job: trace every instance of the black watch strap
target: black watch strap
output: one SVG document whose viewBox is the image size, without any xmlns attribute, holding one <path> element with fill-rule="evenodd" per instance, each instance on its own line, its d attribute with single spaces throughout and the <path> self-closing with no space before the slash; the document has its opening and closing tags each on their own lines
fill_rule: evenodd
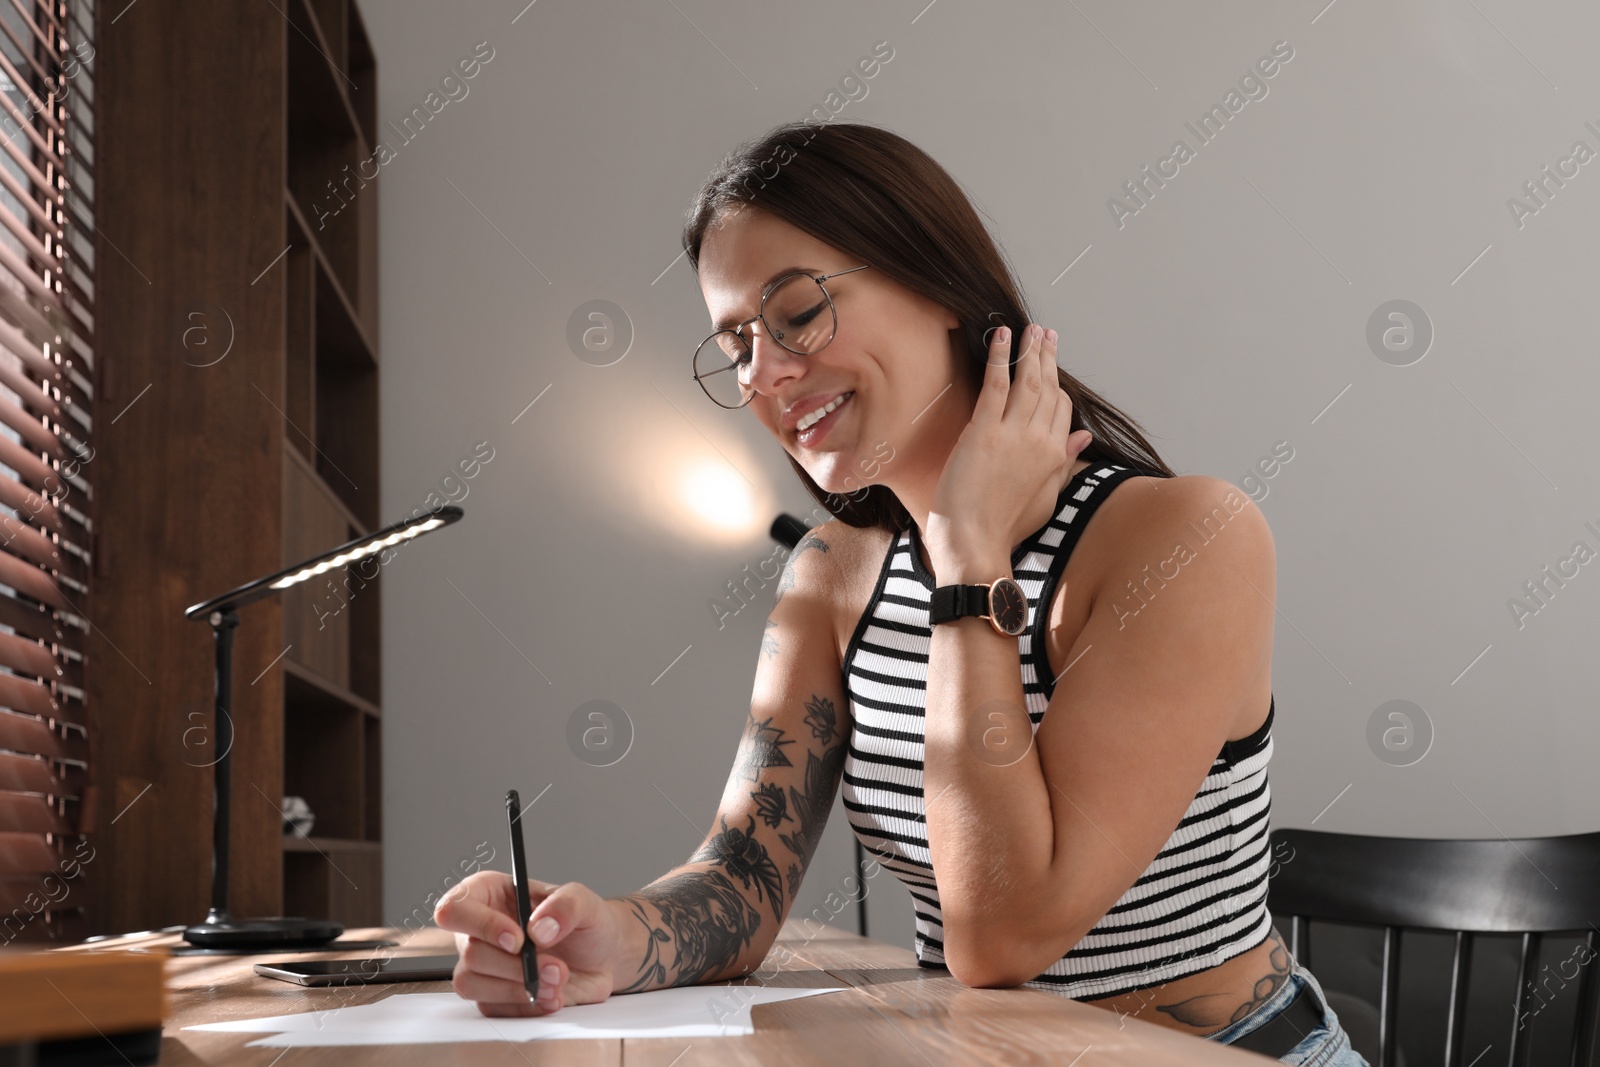
<svg viewBox="0 0 1600 1067">
<path fill-rule="evenodd" d="M 989 585 L 962 585 L 958 584 L 936 587 L 933 592 L 930 601 L 930 624 L 937 624 L 968 616 L 988 617 L 989 613 Z"/>
</svg>

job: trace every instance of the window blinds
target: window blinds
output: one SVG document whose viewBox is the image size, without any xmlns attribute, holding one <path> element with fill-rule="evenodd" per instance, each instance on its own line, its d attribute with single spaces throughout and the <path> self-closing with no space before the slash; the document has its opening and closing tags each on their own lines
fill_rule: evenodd
<svg viewBox="0 0 1600 1067">
<path fill-rule="evenodd" d="M 77 936 L 92 865 L 87 724 L 84 696 L 85 652 L 90 624 L 93 448 L 90 442 L 93 369 L 94 228 L 93 137 L 95 4 L 80 0 L 0 0 L 0 943 Z"/>
</svg>

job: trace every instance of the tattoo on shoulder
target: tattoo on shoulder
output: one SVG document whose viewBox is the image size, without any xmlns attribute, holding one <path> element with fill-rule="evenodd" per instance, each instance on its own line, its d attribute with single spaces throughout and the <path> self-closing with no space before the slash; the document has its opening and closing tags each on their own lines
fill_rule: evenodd
<svg viewBox="0 0 1600 1067">
<path fill-rule="evenodd" d="M 830 551 L 830 545 L 820 537 L 814 534 L 810 534 L 802 539 L 790 555 L 783 569 L 775 595 L 775 602 L 781 601 L 783 594 L 796 585 L 795 568 L 796 562 L 809 549 L 815 549 L 825 553 Z"/>
<path fill-rule="evenodd" d="M 688 871 L 653 884 L 626 898 L 631 910 L 648 933 L 645 951 L 636 980 L 617 992 L 624 993 L 673 984 L 695 984 L 722 973 L 735 965 L 741 952 L 750 945 L 762 919 L 723 871 Z M 661 948 L 676 941 L 675 977 L 670 978 Z M 660 912 L 660 923 L 652 921 L 641 901 L 652 903 Z"/>
<path fill-rule="evenodd" d="M 776 636 L 772 631 L 777 625 L 775 621 L 770 618 L 766 621 L 763 634 L 761 648 L 762 653 L 765 658 L 770 658 L 778 653 L 779 645 Z"/>
</svg>

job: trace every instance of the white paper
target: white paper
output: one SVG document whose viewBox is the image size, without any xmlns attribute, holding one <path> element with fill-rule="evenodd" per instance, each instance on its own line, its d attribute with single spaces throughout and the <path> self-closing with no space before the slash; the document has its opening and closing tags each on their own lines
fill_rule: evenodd
<svg viewBox="0 0 1600 1067">
<path fill-rule="evenodd" d="M 520 1018 L 486 1018 L 474 1004 L 453 993 L 397 994 L 374 1003 L 289 1015 L 189 1026 L 188 1030 L 271 1034 L 246 1046 L 281 1048 L 338 1045 L 374 1045 L 485 1041 L 526 1041 L 567 1038 L 623 1038 L 740 1036 L 752 1033 L 751 1006 L 839 991 L 846 987 L 810 988 L 778 988 L 762 986 L 684 986 L 610 997 L 602 1003 L 566 1006 L 547 1016 Z"/>
</svg>

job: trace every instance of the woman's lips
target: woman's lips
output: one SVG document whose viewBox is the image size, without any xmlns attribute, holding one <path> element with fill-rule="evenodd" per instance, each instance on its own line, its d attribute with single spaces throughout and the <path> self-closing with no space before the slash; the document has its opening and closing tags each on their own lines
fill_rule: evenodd
<svg viewBox="0 0 1600 1067">
<path fill-rule="evenodd" d="M 796 436 L 798 442 L 802 447 L 813 448 L 830 430 L 841 415 L 854 401 L 854 391 L 845 394 L 845 399 L 832 411 L 803 431 L 797 431 Z"/>
</svg>

